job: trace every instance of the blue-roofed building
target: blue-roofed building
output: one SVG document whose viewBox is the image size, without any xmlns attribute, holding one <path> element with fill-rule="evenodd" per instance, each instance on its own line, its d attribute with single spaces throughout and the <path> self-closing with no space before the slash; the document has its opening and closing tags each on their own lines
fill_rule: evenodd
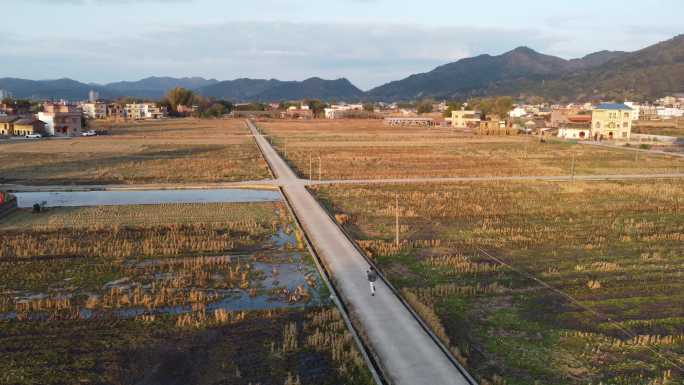
<svg viewBox="0 0 684 385">
<path fill-rule="evenodd" d="M 618 140 L 629 141 L 631 136 L 633 110 L 628 106 L 621 103 L 600 103 L 592 112 L 592 128 L 591 133 L 594 140 Z"/>
</svg>

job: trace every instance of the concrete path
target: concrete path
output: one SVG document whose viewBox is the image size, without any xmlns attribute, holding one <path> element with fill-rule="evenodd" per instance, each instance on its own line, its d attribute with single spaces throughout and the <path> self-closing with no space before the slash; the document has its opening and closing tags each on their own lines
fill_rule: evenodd
<svg viewBox="0 0 684 385">
<path fill-rule="evenodd" d="M 199 184 L 147 184 L 125 185 L 48 185 L 42 186 L 11 184 L 0 184 L 0 191 L 17 192 L 55 192 L 78 191 L 131 191 L 166 190 L 230 189 L 234 188 L 255 189 L 277 189 L 284 182 L 288 183 L 285 178 L 249 181 Z M 314 180 L 290 180 L 289 184 L 320 185 L 349 184 L 406 184 L 467 182 L 490 181 L 562 181 L 566 182 L 574 179 L 569 175 L 562 176 L 496 176 L 474 177 L 423 177 L 380 179 L 336 180 L 324 180 L 320 181 Z M 667 174 L 629 174 L 597 175 L 577 175 L 573 178 L 578 181 L 607 181 L 653 179 L 665 179 L 684 178 L 684 173 L 669 173 Z"/>
<path fill-rule="evenodd" d="M 465 377 L 432 339 L 410 312 L 382 281 L 377 282 L 377 296 L 371 297 L 365 273 L 369 266 L 364 258 L 346 237 L 305 187 L 308 181 L 299 179 L 263 136 L 259 134 L 255 126 L 250 121 L 248 124 L 257 142 L 289 200 L 294 211 L 317 252 L 328 268 L 335 284 L 353 317 L 360 322 L 369 344 L 377 356 L 384 373 L 393 384 L 408 385 L 438 385 L 442 384 L 459 385 L 469 384 Z"/>
<path fill-rule="evenodd" d="M 492 181 L 572 181 L 573 176 L 567 175 L 565 176 L 496 176 L 474 177 L 436 177 L 414 178 L 375 179 L 341 180 L 305 181 L 310 185 L 352 184 L 409 184 L 432 183 L 465 182 Z M 684 178 L 684 173 L 670 173 L 666 174 L 628 174 L 622 175 L 618 174 L 612 175 L 576 175 L 573 180 L 583 181 L 599 181 L 622 180 L 649 179 L 663 179 Z"/>
</svg>

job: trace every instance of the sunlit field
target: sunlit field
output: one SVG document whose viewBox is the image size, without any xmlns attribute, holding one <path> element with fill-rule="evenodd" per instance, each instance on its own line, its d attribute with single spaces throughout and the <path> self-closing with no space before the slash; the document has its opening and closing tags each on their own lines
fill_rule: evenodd
<svg viewBox="0 0 684 385">
<path fill-rule="evenodd" d="M 159 121 L 115 123 L 94 122 L 92 129 L 108 131 L 108 135 L 94 137 L 66 139 L 43 139 L 39 141 L 6 142 L 0 144 L 0 183 L 10 183 L 35 185 L 56 184 L 122 184 L 224 182 L 262 179 L 270 177 L 266 163 L 262 159 L 258 149 L 242 120 L 222 120 L 168 119 Z"/>
<path fill-rule="evenodd" d="M 314 193 L 389 278 L 452 351 L 485 384 L 593 384 L 650 385 L 682 382 L 684 354 L 684 182 L 652 180 L 643 182 L 531 183 L 484 183 L 389 186 L 316 186 Z M 399 196 L 400 244 L 395 246 L 395 198 Z"/>
<path fill-rule="evenodd" d="M 531 176 L 550 176 L 571 175 L 573 171 L 578 175 L 617 174 L 655 174 L 677 172 L 684 167 L 684 158 L 671 156 L 638 154 L 620 149 L 611 149 L 588 146 L 547 137 L 545 143 L 539 143 L 538 138 L 530 136 L 479 136 L 447 128 L 402 128 L 385 126 L 381 120 L 344 120 L 330 121 L 319 120 L 315 121 L 277 121 L 259 122 L 259 126 L 272 140 L 275 147 L 288 161 L 299 175 L 305 178 L 334 180 L 339 179 L 372 179 L 422 177 Z"/>
</svg>

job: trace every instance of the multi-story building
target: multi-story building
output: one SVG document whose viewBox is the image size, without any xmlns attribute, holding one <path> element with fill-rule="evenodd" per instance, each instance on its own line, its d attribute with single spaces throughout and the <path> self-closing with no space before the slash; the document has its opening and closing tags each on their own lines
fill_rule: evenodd
<svg viewBox="0 0 684 385">
<path fill-rule="evenodd" d="M 481 119 L 481 115 L 479 112 L 471 110 L 456 110 L 452 111 L 451 121 L 452 127 L 462 129 L 471 129 L 478 128 L 480 124 Z"/>
<path fill-rule="evenodd" d="M 76 106 L 65 104 L 44 103 L 44 112 L 38 112 L 38 119 L 45 123 L 45 133 L 51 136 L 79 136 L 83 125 L 82 112 Z"/>
<path fill-rule="evenodd" d="M 136 103 L 134 104 L 126 104 L 124 107 L 124 111 L 126 118 L 135 120 L 158 119 L 164 118 L 166 116 L 166 112 L 164 108 L 160 107 L 155 103 Z"/>
<path fill-rule="evenodd" d="M 89 103 L 85 103 L 81 104 L 82 111 L 85 116 L 91 119 L 107 119 L 107 104 L 100 102 L 91 102 Z"/>
<path fill-rule="evenodd" d="M 632 122 L 632 109 L 624 104 L 618 103 L 601 103 L 592 112 L 592 135 L 595 140 L 605 139 L 610 140 L 618 139 L 621 140 L 629 140 L 631 136 Z"/>
<path fill-rule="evenodd" d="M 121 104 L 117 103 L 111 103 L 107 105 L 107 118 L 116 120 L 119 119 L 124 119 L 126 118 L 125 111 L 125 106 Z"/>
<path fill-rule="evenodd" d="M 45 131 L 46 123 L 32 116 L 30 117 L 22 118 L 14 122 L 13 135 L 18 136 L 22 136 L 36 134 L 44 135 L 46 133 Z"/>
</svg>

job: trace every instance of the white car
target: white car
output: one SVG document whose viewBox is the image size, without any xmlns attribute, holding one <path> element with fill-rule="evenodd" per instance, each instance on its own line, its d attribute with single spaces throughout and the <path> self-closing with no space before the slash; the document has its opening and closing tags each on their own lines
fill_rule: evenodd
<svg viewBox="0 0 684 385">
<path fill-rule="evenodd" d="M 95 131 L 91 130 L 84 132 L 81 133 L 81 136 L 86 137 L 95 136 L 98 134 Z"/>
<path fill-rule="evenodd" d="M 27 139 L 41 139 L 42 137 L 42 135 L 40 134 L 29 134 L 24 137 Z"/>
</svg>

